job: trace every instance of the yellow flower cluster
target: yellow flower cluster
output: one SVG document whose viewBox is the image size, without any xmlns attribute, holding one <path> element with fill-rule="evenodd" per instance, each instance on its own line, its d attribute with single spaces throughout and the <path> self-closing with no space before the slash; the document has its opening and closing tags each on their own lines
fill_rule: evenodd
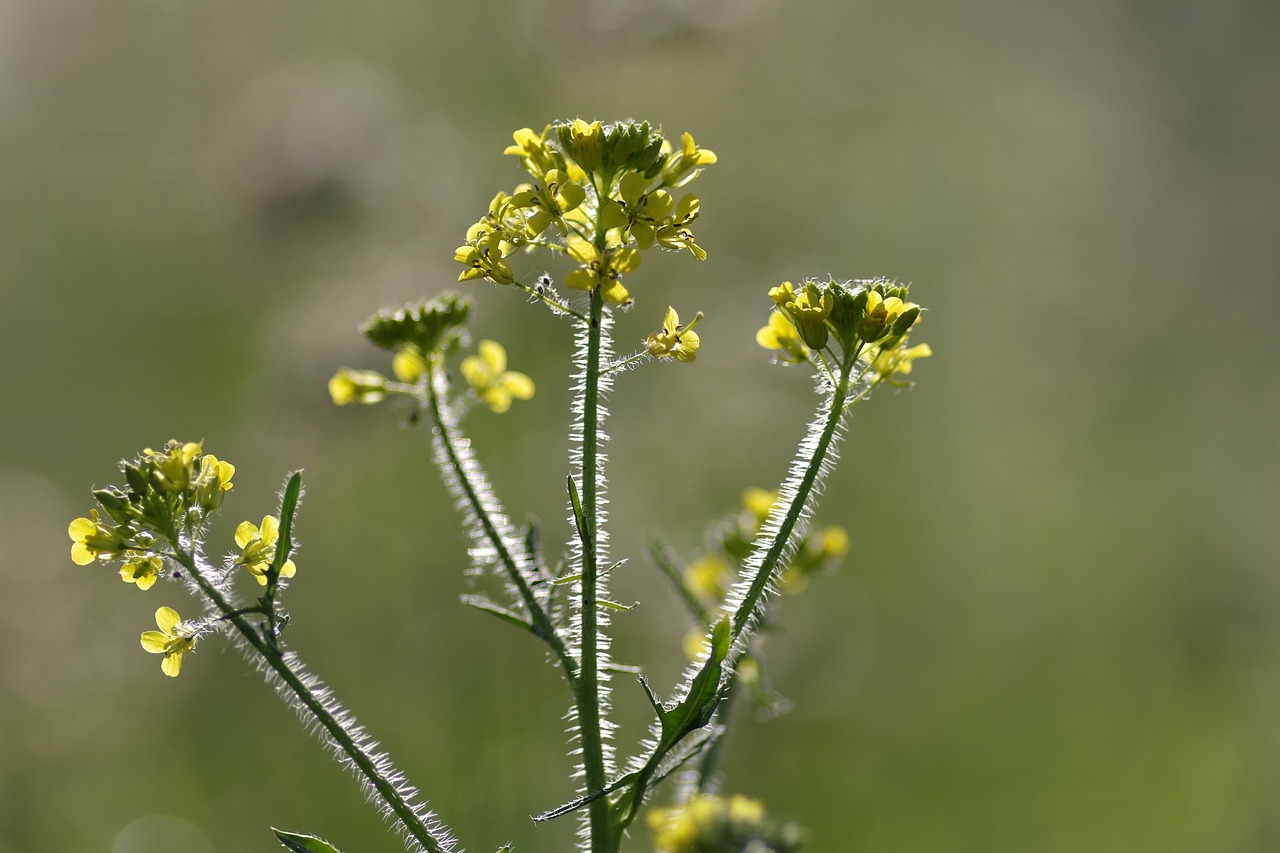
<svg viewBox="0 0 1280 853">
<path fill-rule="evenodd" d="M 622 277 L 640 266 L 640 252 L 656 247 L 688 252 L 700 261 L 706 258 L 690 227 L 700 213 L 699 197 L 687 192 L 677 199 L 670 191 L 686 185 L 717 159 L 714 152 L 699 147 L 690 134 L 682 134 L 679 150 L 646 122 L 589 123 L 579 119 L 547 126 L 540 134 L 527 127 L 517 131 L 504 153 L 518 157 L 533 181 L 494 196 L 484 217 L 468 229 L 464 243 L 455 252 L 455 260 L 466 267 L 458 280 L 484 279 L 499 284 L 518 284 L 508 258 L 518 250 L 544 248 L 567 255 L 579 265 L 564 281 L 570 289 L 598 293 L 607 305 L 622 306 L 632 302 Z"/>
<path fill-rule="evenodd" d="M 875 382 L 886 381 L 895 385 L 908 384 L 897 377 L 909 374 L 914 360 L 932 355 L 932 349 L 926 344 L 907 347 L 907 335 L 921 317 L 920 305 L 906 301 L 907 287 L 883 280 L 842 284 L 809 280 L 798 289 L 790 282 L 784 282 L 767 292 L 776 307 L 765 326 L 758 330 L 756 340 L 763 348 L 778 351 L 778 360 L 789 363 L 821 361 L 823 352 L 831 352 L 829 345 L 834 336 L 843 354 L 858 358 Z"/>
<path fill-rule="evenodd" d="M 758 850 L 785 853 L 798 850 L 801 841 L 800 832 L 793 826 L 777 826 L 766 820 L 763 803 L 737 794 L 726 797 L 714 794 L 700 794 L 681 806 L 650 811 L 648 819 L 658 853 L 737 853 L 741 851 Z"/>
<path fill-rule="evenodd" d="M 81 565 L 120 560 L 120 579 L 145 592 L 166 576 L 166 560 L 182 561 L 174 551 L 201 537 L 207 517 L 221 506 L 228 491 L 232 490 L 235 465 L 203 452 L 202 443 L 170 441 L 158 450 L 146 448 L 135 459 L 121 465 L 126 485 L 109 487 L 93 493 L 101 509 L 93 509 L 84 517 L 74 519 L 68 526 L 72 562 Z M 174 609 L 162 606 L 155 613 L 158 630 L 141 634 L 142 647 L 149 652 L 163 654 L 162 671 L 170 677 L 179 675 L 183 655 L 194 648 L 201 624 L 182 621 Z M 259 526 L 246 521 L 236 529 L 235 540 L 242 552 L 232 565 L 244 567 L 259 584 L 267 584 L 281 535 L 277 518 L 266 515 Z M 297 571 L 292 560 L 284 560 L 278 575 L 291 578 Z"/>
</svg>

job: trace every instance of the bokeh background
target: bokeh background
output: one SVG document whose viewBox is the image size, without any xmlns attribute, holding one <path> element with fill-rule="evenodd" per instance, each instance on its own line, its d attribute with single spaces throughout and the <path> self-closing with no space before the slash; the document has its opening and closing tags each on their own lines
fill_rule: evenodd
<svg viewBox="0 0 1280 853">
<path fill-rule="evenodd" d="M 701 177 L 703 265 L 685 255 L 650 258 L 630 282 L 639 305 L 618 327 L 625 342 L 651 331 L 667 305 L 707 314 L 698 364 L 626 374 L 612 402 L 613 490 L 619 597 L 645 603 L 617 620 L 617 652 L 669 685 L 680 662 L 681 609 L 639 552 L 646 531 L 662 528 L 687 553 L 747 486 L 777 483 L 814 401 L 804 375 L 771 366 L 752 338 L 770 306 L 764 290 L 784 278 L 898 276 L 930 310 L 919 336 L 935 348 L 912 393 L 882 394 L 858 413 L 819 516 L 850 530 L 854 549 L 845 568 L 784 605 L 767 664 L 795 711 L 771 722 L 744 721 L 729 743 L 728 785 L 810 828 L 813 851 L 1265 852 L 1280 848 L 1280 393 L 1280 239 L 1280 7 L 1271 2 L 670 0 L 561 2 L 5 0 L 0 7 L 0 851 L 4 853 L 253 853 L 275 849 L 268 825 L 322 833 L 349 851 L 398 850 L 347 776 L 328 761 L 235 652 L 208 641 L 171 682 L 136 642 L 158 604 L 194 609 L 175 588 L 138 593 L 105 569 L 71 565 L 65 528 L 122 457 L 171 437 L 196 438 L 239 467 L 219 536 L 269 511 L 288 470 L 307 470 L 290 637 L 475 850 L 567 851 L 573 822 L 534 827 L 526 818 L 567 796 L 563 687 L 534 642 L 457 604 L 465 551 L 421 430 L 392 410 L 335 410 L 324 381 L 339 365 L 388 367 L 354 332 L 366 314 L 452 286 L 454 247 L 494 194 L 522 177 L 503 149 L 513 130 L 562 117 L 645 117 L 717 151 L 721 162 Z M 468 422 L 477 449 L 514 513 L 538 512 L 551 542 L 563 541 L 568 342 L 558 324 L 505 289 L 471 282 L 477 336 L 500 338 L 540 393 L 502 418 L 477 411 Z M 632 744 L 646 716 L 639 691 L 619 683 L 621 744 Z"/>
</svg>

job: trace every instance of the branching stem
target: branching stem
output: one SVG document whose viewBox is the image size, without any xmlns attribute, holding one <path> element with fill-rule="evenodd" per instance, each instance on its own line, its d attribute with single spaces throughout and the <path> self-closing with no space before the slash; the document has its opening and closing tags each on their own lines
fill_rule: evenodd
<svg viewBox="0 0 1280 853">
<path fill-rule="evenodd" d="M 222 593 L 198 568 L 193 554 L 175 546 L 174 557 L 190 574 L 202 591 L 248 644 L 259 654 L 264 662 L 290 689 L 296 697 L 404 827 L 406 832 L 429 853 L 451 853 L 453 846 L 441 842 L 419 817 L 401 794 L 400 789 L 378 767 L 373 757 L 360 747 L 315 693 L 289 665 L 281 652 L 270 644 L 245 616 L 245 612 L 234 607 Z"/>
</svg>

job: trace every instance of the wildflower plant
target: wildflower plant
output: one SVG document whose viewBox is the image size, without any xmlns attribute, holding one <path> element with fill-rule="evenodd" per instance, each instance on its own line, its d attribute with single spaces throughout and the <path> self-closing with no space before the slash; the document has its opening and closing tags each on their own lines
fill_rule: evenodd
<svg viewBox="0 0 1280 853">
<path fill-rule="evenodd" d="M 669 803 L 649 813 L 655 846 L 666 853 L 799 851 L 804 836 L 795 826 L 770 818 L 760 802 L 724 790 L 718 763 L 735 703 L 745 700 L 770 713 L 786 706 L 765 680 L 761 644 L 780 593 L 796 594 L 843 559 L 851 544 L 843 528 L 813 524 L 816 502 L 833 467 L 850 411 L 883 385 L 905 386 L 914 362 L 931 354 L 927 345 L 909 343 L 923 312 L 900 283 L 885 279 L 837 281 L 827 276 L 762 288 L 758 342 L 781 366 L 803 366 L 814 374 L 815 414 L 779 487 L 747 489 L 741 507 L 711 525 L 703 552 L 684 557 L 656 534 L 650 542 L 649 561 L 670 579 L 687 611 L 689 630 L 681 643 L 690 660 L 674 689 L 659 691 L 638 668 L 614 663 L 609 627 L 623 606 L 609 594 L 610 574 L 624 564 L 610 553 L 603 402 L 626 371 L 653 362 L 694 363 L 703 343 L 695 328 L 704 315 L 672 306 L 645 307 L 636 351 L 619 356 L 613 335 L 647 251 L 676 251 L 702 262 L 708 257 L 692 229 L 701 212 L 700 198 L 685 189 L 717 156 L 685 133 L 676 145 L 647 123 L 571 121 L 516 132 L 505 153 L 516 158 L 529 179 L 495 195 L 455 252 L 460 281 L 480 281 L 518 291 L 523 299 L 559 318 L 574 343 L 569 468 L 564 482 L 571 535 L 559 560 L 548 559 L 537 521 L 516 525 L 496 494 L 462 427 L 477 402 L 501 415 L 535 394 L 535 380 L 509 366 L 505 347 L 487 339 L 469 353 L 470 299 L 451 292 L 373 315 L 361 328 L 367 340 L 390 355 L 390 376 L 368 368 L 337 370 L 328 386 L 337 406 L 405 399 L 428 428 L 436 466 L 455 503 L 470 544 L 468 574 L 498 577 L 500 593 L 470 592 L 461 600 L 536 638 L 567 687 L 576 797 L 535 817 L 540 823 L 578 814 L 577 849 L 589 853 L 618 852 L 644 809 L 658 797 Z M 311 574 L 295 565 L 294 523 L 302 492 L 301 473 L 289 475 L 279 503 L 258 522 L 240 519 L 230 540 L 215 537 L 210 525 L 234 479 L 235 467 L 205 452 L 202 442 L 172 442 L 121 463 L 123 483 L 94 491 L 98 507 L 69 525 L 72 562 L 117 564 L 123 580 L 140 590 L 179 585 L 198 601 L 201 613 L 188 621 L 167 605 L 156 610 L 157 629 L 141 633 L 141 646 L 162 657 L 162 672 L 174 678 L 209 635 L 226 636 L 252 661 L 393 822 L 410 850 L 448 853 L 464 847 L 286 642 L 288 587 Z M 638 752 L 622 758 L 613 743 L 612 697 L 618 675 L 631 674 L 652 708 L 653 720 Z M 337 848 L 314 836 L 276 830 L 280 842 L 293 851 L 333 851 Z M 550 274 L 529 272 L 533 252 L 566 268 L 559 290 Z M 221 562 L 208 555 L 218 546 L 229 550 Z"/>
</svg>

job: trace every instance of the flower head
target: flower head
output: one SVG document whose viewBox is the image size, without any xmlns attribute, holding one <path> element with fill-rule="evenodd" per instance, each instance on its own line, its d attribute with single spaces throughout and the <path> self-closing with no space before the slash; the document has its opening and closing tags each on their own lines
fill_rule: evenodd
<svg viewBox="0 0 1280 853">
<path fill-rule="evenodd" d="M 160 452 L 148 448 L 143 451 L 143 455 L 148 458 L 152 479 L 155 486 L 164 491 L 181 492 L 190 488 L 196 475 L 196 464 L 201 455 L 202 445 L 198 442 L 180 443 L 176 441 L 168 441 Z"/>
<path fill-rule="evenodd" d="M 328 389 L 335 406 L 344 406 L 352 403 L 373 404 L 382 400 L 386 392 L 386 378 L 376 371 L 342 368 L 329 380 Z"/>
<path fill-rule="evenodd" d="M 142 647 L 148 652 L 155 654 L 163 654 L 162 672 L 169 677 L 177 677 L 180 673 L 183 655 L 192 650 L 196 643 L 194 626 L 183 622 L 176 611 L 168 607 L 161 607 L 154 614 L 159 631 L 147 631 L 142 633 L 140 639 Z"/>
<path fill-rule="evenodd" d="M 155 555 L 144 555 L 128 561 L 121 567 L 120 572 L 121 579 L 127 583 L 135 584 L 139 590 L 146 590 L 152 587 L 162 574 L 163 560 Z"/>
<path fill-rule="evenodd" d="M 703 317 L 702 312 L 697 313 L 693 321 L 686 326 L 680 326 L 678 315 L 673 307 L 669 307 L 664 317 L 662 328 L 657 332 L 650 334 L 646 339 L 646 347 L 649 354 L 657 358 L 672 357 L 681 362 L 693 362 L 700 346 L 700 337 L 692 329 Z"/>
<path fill-rule="evenodd" d="M 383 349 L 395 352 L 411 349 L 421 356 L 426 357 L 437 352 L 448 352 L 463 340 L 471 306 L 470 301 L 452 292 L 444 292 L 431 299 L 390 310 L 380 311 L 369 318 L 361 325 L 361 331 L 370 342 Z"/>
<path fill-rule="evenodd" d="M 267 575 L 276 557 L 276 549 L 279 536 L 279 521 L 274 516 L 268 515 L 263 518 L 260 526 L 255 526 L 252 522 L 244 521 L 237 528 L 235 534 L 235 542 L 243 550 L 236 563 L 244 566 L 255 578 L 259 584 L 265 586 L 268 581 Z M 282 577 L 294 577 L 297 568 L 291 559 L 285 559 L 278 574 Z"/>
<path fill-rule="evenodd" d="M 891 349 L 876 348 L 869 355 L 871 367 L 879 376 L 880 380 L 902 387 L 911 384 L 896 377 L 909 375 L 912 371 L 912 361 L 932 356 L 932 349 L 926 342 L 910 347 L 899 346 Z"/>
<path fill-rule="evenodd" d="M 727 560 L 720 555 L 712 553 L 702 557 L 690 563 L 685 569 L 683 575 L 683 585 L 688 592 L 698 599 L 708 604 L 719 603 L 724 596 L 733 580 L 733 573 Z"/>
<path fill-rule="evenodd" d="M 72 541 L 71 555 L 73 562 L 79 565 L 88 565 L 97 560 L 107 560 L 119 557 L 128 545 L 128 541 L 118 528 L 106 526 L 100 522 L 97 510 L 90 510 L 89 516 L 73 519 L 68 528 L 68 533 Z"/>
<path fill-rule="evenodd" d="M 210 454 L 200 458 L 200 470 L 194 483 L 197 493 L 197 501 L 206 512 L 211 512 L 221 506 L 227 492 L 233 487 L 232 478 L 235 472 L 235 466 Z"/>
<path fill-rule="evenodd" d="M 590 291 L 598 288 L 605 302 L 611 305 L 625 305 L 631 302 L 629 293 L 621 281 L 622 275 L 638 268 L 641 260 L 640 252 L 635 248 L 616 245 L 609 247 L 602 253 L 589 241 L 573 236 L 568 242 L 567 253 L 582 265 L 566 277 L 564 285 L 577 290 Z"/>
<path fill-rule="evenodd" d="M 807 361 L 809 357 L 809 350 L 792 321 L 782 311 L 775 311 L 769 315 L 768 324 L 757 331 L 756 340 L 759 345 L 767 349 L 780 351 L 779 359 L 786 362 L 797 363 Z"/>
<path fill-rule="evenodd" d="M 460 368 L 465 379 L 481 400 L 495 413 L 504 413 L 509 409 L 513 399 L 529 400 L 534 394 L 535 388 L 532 379 L 524 373 L 507 370 L 507 355 L 505 349 L 496 341 L 484 340 L 479 343 L 478 354 L 469 356 L 462 361 Z"/>
</svg>

